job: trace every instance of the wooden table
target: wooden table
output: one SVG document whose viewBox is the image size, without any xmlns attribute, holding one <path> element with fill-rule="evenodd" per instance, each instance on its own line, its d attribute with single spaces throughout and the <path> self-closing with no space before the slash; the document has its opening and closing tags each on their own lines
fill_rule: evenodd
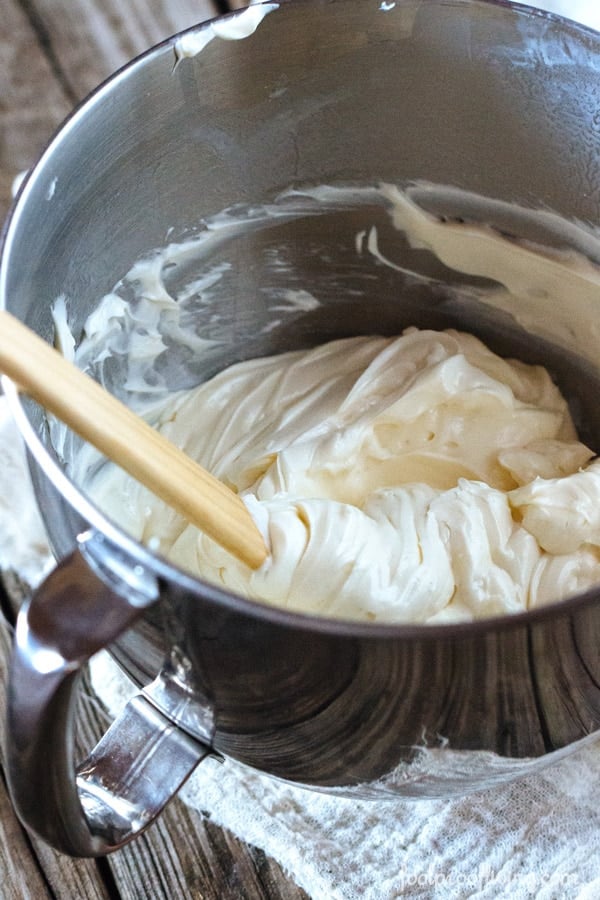
<svg viewBox="0 0 600 900">
<path fill-rule="evenodd" d="M 3 0 L 0 30 L 0 221 L 9 209 L 13 179 L 35 162 L 42 148 L 72 107 L 103 79 L 129 59 L 173 33 L 209 17 L 228 4 L 206 0 Z M 127 900 L 207 898 L 289 898 L 295 900 L 305 897 L 262 852 L 239 842 L 176 799 L 149 832 L 130 846 L 102 860 L 70 860 L 26 834 L 12 813 L 4 782 L 0 778 L 0 896 L 5 900 L 112 898 Z M 97 702 L 88 694 L 80 703 L 80 743 L 89 750 L 105 727 Z M 19 586 L 5 573 L 9 597 L 4 597 L 5 619 L 0 621 L 0 674 L 4 673 L 10 642 L 9 624 Z M 233 1 L 231 9 L 245 4 Z"/>
</svg>

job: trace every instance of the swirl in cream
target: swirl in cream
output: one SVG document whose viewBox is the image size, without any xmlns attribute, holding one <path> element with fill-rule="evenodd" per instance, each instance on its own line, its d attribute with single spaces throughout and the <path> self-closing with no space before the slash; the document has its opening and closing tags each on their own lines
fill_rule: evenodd
<svg viewBox="0 0 600 900">
<path fill-rule="evenodd" d="M 251 572 L 174 513 L 166 510 L 148 491 L 113 467 L 105 467 L 94 481 L 93 496 L 135 536 L 152 544 L 177 564 L 195 574 L 262 601 L 321 615 L 377 621 L 455 621 L 525 610 L 558 598 L 583 585 L 600 579 L 600 559 L 590 541 L 589 521 L 583 511 L 577 522 L 569 515 L 570 499 L 579 479 L 595 479 L 595 497 L 600 498 L 600 476 L 577 474 L 593 455 L 577 438 L 565 401 L 543 368 L 501 359 L 470 334 L 409 329 L 398 338 L 362 337 L 334 341 L 319 347 L 236 364 L 197 388 L 164 404 L 159 420 L 160 431 L 242 494 L 268 540 L 272 555 L 258 571 Z M 546 490 L 541 509 L 553 511 L 546 522 L 536 500 Z M 568 531 L 568 557 L 560 542 Z"/>
</svg>

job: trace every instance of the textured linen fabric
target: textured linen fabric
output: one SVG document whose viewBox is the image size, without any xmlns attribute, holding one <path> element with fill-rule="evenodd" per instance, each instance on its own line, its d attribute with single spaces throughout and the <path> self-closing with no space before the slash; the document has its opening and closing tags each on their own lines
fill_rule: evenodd
<svg viewBox="0 0 600 900">
<path fill-rule="evenodd" d="M 302 789 L 257 773 L 227 759 L 223 764 L 209 758 L 198 767 L 181 792 L 182 800 L 240 838 L 259 847 L 275 859 L 314 900 L 388 900 L 403 897 L 443 900 L 474 897 L 489 900 L 500 898 L 555 900 L 595 900 L 600 897 L 600 742 L 596 741 L 537 773 L 494 788 L 451 800 L 353 800 Z M 107 654 L 100 654 L 92 663 L 92 684 L 111 713 L 116 713 L 132 689 Z M 441 749 L 437 763 L 443 765 L 444 753 L 453 765 L 453 751 Z"/>
<path fill-rule="evenodd" d="M 444 900 L 456 898 L 570 900 L 600 900 L 600 741 L 595 741 L 539 772 L 486 791 L 451 800 L 355 800 L 313 792 L 282 783 L 229 761 L 204 760 L 180 793 L 184 801 L 242 839 L 257 846 L 279 862 L 293 880 L 317 900 L 390 900 L 402 897 Z M 0 397 L 0 450 L 3 462 L 0 472 L 0 566 L 13 569 L 32 585 L 49 569 L 50 557 L 32 495 L 19 437 Z M 100 653 L 91 663 L 92 685 L 107 709 L 107 718 L 116 714 L 133 690 L 107 653 Z M 456 752 L 441 747 L 435 754 L 435 765 L 456 765 Z"/>
</svg>

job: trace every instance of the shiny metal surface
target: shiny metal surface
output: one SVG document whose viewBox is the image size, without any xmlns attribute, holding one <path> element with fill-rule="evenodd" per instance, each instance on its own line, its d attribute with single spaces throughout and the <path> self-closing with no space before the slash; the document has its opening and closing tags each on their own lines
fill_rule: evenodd
<svg viewBox="0 0 600 900">
<path fill-rule="evenodd" d="M 428 180 L 597 224 L 600 220 L 599 38 L 585 29 L 506 4 L 457 0 L 405 0 L 386 10 L 379 0 L 295 0 L 267 16 L 254 36 L 241 42 L 212 41 L 200 55 L 173 68 L 173 47 L 168 43 L 117 76 L 72 117 L 25 185 L 6 236 L 0 282 L 5 305 L 50 340 L 50 302 L 62 292 L 69 298 L 76 333 L 97 301 L 149 249 L 194 232 L 200 222 L 230 205 L 267 203 L 291 185 Z M 515 618 L 444 627 L 386 627 L 327 622 L 264 608 L 187 577 L 127 538 L 70 483 L 47 441 L 42 411 L 12 396 L 13 407 L 29 446 L 37 495 L 57 557 L 68 557 L 79 534 L 91 526 L 116 552 L 89 566 L 76 556 L 78 581 L 61 595 L 56 615 L 73 665 L 107 640 L 121 665 L 185 737 L 180 776 L 211 747 L 257 768 L 302 784 L 379 796 L 389 792 L 440 797 L 510 778 L 566 750 L 600 729 L 600 609 L 597 592 Z M 409 324 L 455 325 L 485 335 L 499 351 L 547 363 L 577 407 L 579 423 L 599 449 L 598 371 L 519 330 L 449 307 L 443 285 L 416 291 L 400 273 L 356 261 L 353 241 L 362 213 L 350 209 L 344 214 L 290 221 L 281 232 L 258 232 L 229 250 L 236 269 L 222 298 L 221 365 L 251 355 L 316 343 L 331 336 L 373 331 L 391 334 Z M 75 852 L 105 852 L 127 833 L 127 824 L 95 805 L 96 777 L 81 787 L 92 823 L 84 822 L 69 753 L 70 676 L 31 671 L 30 649 L 16 644 L 10 723 L 11 785 L 24 820 L 57 846 Z M 279 287 L 311 284 L 323 305 L 257 338 L 266 315 L 262 297 L 264 248 L 277 241 L 294 250 Z M 465 762 L 460 777 L 439 772 L 411 780 L 410 771 L 418 746 L 437 746 L 440 736 L 462 754 L 497 753 L 493 771 Z M 80 596 L 88 592 L 107 611 L 124 610 L 109 638 L 82 640 L 93 628 L 71 629 Z M 161 597 L 141 610 L 123 601 L 123 585 L 139 565 Z M 56 603 L 52 580 L 23 615 L 22 634 L 31 628 L 28 618 Z M 132 713 L 143 733 L 148 723 L 146 700 L 138 700 Z M 136 823 L 147 802 L 128 794 Z M 42 749 L 41 735 L 52 734 L 51 752 Z M 49 796 L 40 814 L 33 797 Z M 167 729 L 166 749 L 179 732 Z M 109 756 L 120 741 L 109 737 Z M 60 808 L 60 827 L 50 824 Z"/>
<path fill-rule="evenodd" d="M 12 799 L 20 816 L 55 846 L 74 856 L 93 856 L 119 848 L 150 823 L 209 749 L 165 718 L 151 701 L 152 690 L 131 700 L 89 757 L 76 770 L 73 755 L 73 709 L 78 677 L 89 657 L 133 624 L 146 607 L 159 599 L 155 581 L 144 572 L 127 571 L 127 580 L 109 587 L 89 567 L 99 543 L 104 554 L 103 541 L 92 535 L 50 575 L 43 587 L 20 612 L 7 703 L 7 720 L 11 745 L 8 773 Z M 160 693 L 163 704 L 169 701 L 169 677 L 163 678 Z"/>
</svg>

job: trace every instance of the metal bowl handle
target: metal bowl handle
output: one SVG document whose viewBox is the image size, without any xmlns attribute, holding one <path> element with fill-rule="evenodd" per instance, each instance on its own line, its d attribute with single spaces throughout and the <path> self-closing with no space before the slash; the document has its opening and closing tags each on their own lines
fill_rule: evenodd
<svg viewBox="0 0 600 900">
<path fill-rule="evenodd" d="M 92 655 L 109 644 L 135 622 L 160 595 L 156 579 L 141 566 L 125 567 L 126 580 L 111 585 L 99 570 L 97 549 L 102 546 L 102 535 L 81 540 L 79 548 L 61 562 L 21 610 L 18 617 L 8 685 L 6 754 L 8 783 L 13 804 L 24 825 L 60 851 L 73 856 L 100 856 L 116 850 L 143 831 L 155 818 L 200 761 L 210 752 L 210 748 L 187 734 L 162 714 L 146 692 L 134 696 L 83 764 L 76 767 L 74 759 L 74 714 L 77 684 L 83 668 Z"/>
</svg>

